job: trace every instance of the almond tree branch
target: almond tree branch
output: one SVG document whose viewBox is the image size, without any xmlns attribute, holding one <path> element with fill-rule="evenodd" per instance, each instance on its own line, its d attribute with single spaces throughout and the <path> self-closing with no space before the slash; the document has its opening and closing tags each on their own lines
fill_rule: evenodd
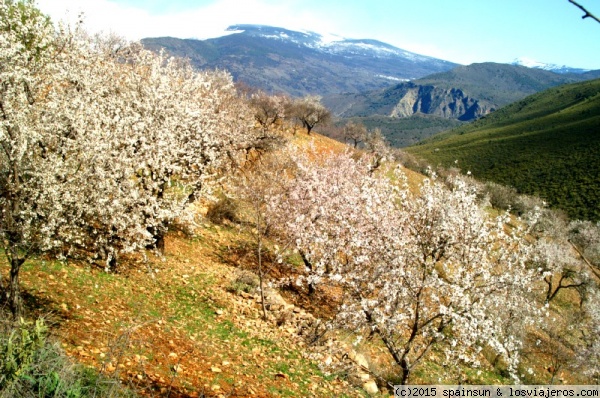
<svg viewBox="0 0 600 398">
<path fill-rule="evenodd" d="M 600 274 L 592 264 L 584 255 L 582 251 L 572 242 L 569 239 L 568 241 L 582 259 L 588 266 L 596 277 L 600 280 Z"/>
<path fill-rule="evenodd" d="M 582 19 L 589 18 L 591 18 L 600 23 L 600 19 L 592 14 L 584 7 L 575 1 L 573 0 L 568 0 L 569 2 L 577 7 L 585 13 L 586 14 L 582 16 Z"/>
</svg>

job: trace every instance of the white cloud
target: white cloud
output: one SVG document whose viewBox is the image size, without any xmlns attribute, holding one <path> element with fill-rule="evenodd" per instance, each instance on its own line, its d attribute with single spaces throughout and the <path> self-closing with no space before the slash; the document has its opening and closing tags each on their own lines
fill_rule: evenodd
<svg viewBox="0 0 600 398">
<path fill-rule="evenodd" d="M 137 38 L 138 32 L 147 31 L 147 27 L 151 27 L 151 21 L 152 17 L 144 10 L 124 6 L 105 0 L 84 1 L 76 0 L 38 0 L 38 4 L 40 9 L 51 16 L 54 21 L 66 21 L 71 23 L 77 20 L 79 15 L 83 13 L 86 28 L 93 32 L 103 31 L 108 32 L 114 32 L 131 39 Z"/>
<path fill-rule="evenodd" d="M 293 3 L 283 3 L 271 4 L 263 0 L 219 0 L 207 6 L 187 11 L 160 15 L 154 15 L 143 9 L 121 5 L 109 0 L 38 0 L 41 11 L 49 14 L 55 21 L 60 20 L 75 21 L 79 14 L 83 11 L 86 29 L 93 32 L 103 31 L 116 33 L 129 39 L 136 40 L 145 37 L 170 36 L 185 38 L 206 38 L 220 36 L 228 25 L 247 23 L 280 26 L 292 29 L 306 29 L 321 32 L 332 32 L 332 27 L 328 21 L 306 11 L 293 10 Z"/>
<path fill-rule="evenodd" d="M 171 36 L 181 38 L 194 38 L 203 39 L 225 35 L 226 27 L 236 24 L 260 24 L 283 27 L 294 30 L 309 30 L 324 34 L 327 39 L 334 35 L 357 39 L 366 38 L 377 39 L 416 53 L 469 64 L 469 57 L 466 53 L 452 54 L 449 48 L 408 40 L 406 35 L 399 37 L 397 32 L 383 26 L 373 26 L 363 22 L 358 24 L 352 14 L 340 14 L 338 18 L 333 18 L 326 10 L 310 7 L 302 0 L 216 0 L 207 5 L 183 11 L 158 14 L 149 9 L 123 5 L 114 0 L 38 0 L 38 5 L 42 11 L 49 14 L 55 21 L 62 20 L 73 22 L 77 20 L 79 14 L 83 12 L 86 30 L 93 32 L 112 32 L 133 40 L 149 37 Z"/>
</svg>

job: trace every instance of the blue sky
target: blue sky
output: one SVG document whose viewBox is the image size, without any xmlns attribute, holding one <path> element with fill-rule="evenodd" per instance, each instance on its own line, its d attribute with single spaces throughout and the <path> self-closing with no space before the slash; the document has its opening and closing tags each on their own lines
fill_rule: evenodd
<svg viewBox="0 0 600 398">
<path fill-rule="evenodd" d="M 582 12 L 566 0 L 167 0 L 38 0 L 39 7 L 55 19 L 73 20 L 79 12 L 84 11 L 86 24 L 91 31 L 111 31 L 134 40 L 145 37 L 170 36 L 185 38 L 205 38 L 219 36 L 228 25 L 246 23 L 263 24 L 335 34 L 350 38 L 368 38 L 377 39 L 407 50 L 463 64 L 488 61 L 508 63 L 519 57 L 550 63 L 590 69 L 600 69 L 600 24 L 590 19 L 581 20 Z M 596 16 L 600 16 L 600 0 L 578 0 Z"/>
</svg>

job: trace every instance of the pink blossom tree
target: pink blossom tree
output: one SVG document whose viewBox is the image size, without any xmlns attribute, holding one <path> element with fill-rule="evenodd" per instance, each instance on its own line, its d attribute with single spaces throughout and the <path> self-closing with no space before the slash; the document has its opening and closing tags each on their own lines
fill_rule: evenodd
<svg viewBox="0 0 600 398">
<path fill-rule="evenodd" d="M 335 321 L 339 327 L 378 336 L 399 368 L 402 383 L 408 382 L 414 369 L 434 351 L 443 353 L 443 363 L 452 364 L 458 361 L 478 365 L 483 348 L 492 348 L 515 378 L 523 332 L 536 310 L 528 292 L 536 275 L 524 265 L 528 247 L 523 238 L 525 232 L 518 227 L 507 229 L 508 214 L 492 219 L 479 207 L 473 187 L 456 177 L 449 189 L 433 176 L 424 182 L 419 195 L 410 195 L 402 171 L 396 170 L 396 182 L 371 172 L 370 159 L 353 160 L 349 154 L 321 155 L 316 163 L 309 155 L 294 155 L 298 171 L 288 190 L 271 198 L 269 204 L 275 226 L 282 235 L 292 238 L 311 264 L 306 281 L 313 284 L 333 282 L 343 285 L 344 298 Z"/>
</svg>

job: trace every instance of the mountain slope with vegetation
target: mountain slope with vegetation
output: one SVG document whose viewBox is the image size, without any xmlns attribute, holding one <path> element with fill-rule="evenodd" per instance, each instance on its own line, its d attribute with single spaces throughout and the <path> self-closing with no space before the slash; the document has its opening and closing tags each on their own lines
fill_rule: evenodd
<svg viewBox="0 0 600 398">
<path fill-rule="evenodd" d="M 339 120 L 336 124 L 342 126 L 350 122 L 362 124 L 371 131 L 379 129 L 391 147 L 396 148 L 402 148 L 417 144 L 419 142 L 441 131 L 449 130 L 463 124 L 459 121 L 430 115 L 415 115 L 411 117 L 403 118 L 395 118 L 378 115 L 366 117 L 353 117 Z M 323 129 L 324 133 L 328 133 L 327 129 Z M 332 136 L 334 138 L 335 132 Z"/>
<path fill-rule="evenodd" d="M 328 96 L 324 97 L 324 103 L 331 108 L 333 113 L 341 117 L 382 115 L 402 118 L 417 114 L 429 114 L 441 117 L 470 121 L 487 114 L 503 106 L 545 89 L 558 85 L 590 79 L 594 75 L 588 74 L 557 74 L 552 72 L 520 66 L 494 63 L 482 63 L 456 67 L 449 71 L 433 74 L 410 82 L 402 83 L 383 89 L 357 94 L 348 93 Z"/>
<path fill-rule="evenodd" d="M 426 159 L 434 165 L 452 166 L 456 160 L 463 171 L 471 171 L 476 178 L 491 180 L 513 186 L 523 193 L 540 196 L 554 206 L 565 210 L 571 217 L 595 220 L 600 220 L 600 79 L 553 88 L 528 97 L 475 122 L 433 137 L 419 145 L 409 148 L 408 151 Z"/>
</svg>

